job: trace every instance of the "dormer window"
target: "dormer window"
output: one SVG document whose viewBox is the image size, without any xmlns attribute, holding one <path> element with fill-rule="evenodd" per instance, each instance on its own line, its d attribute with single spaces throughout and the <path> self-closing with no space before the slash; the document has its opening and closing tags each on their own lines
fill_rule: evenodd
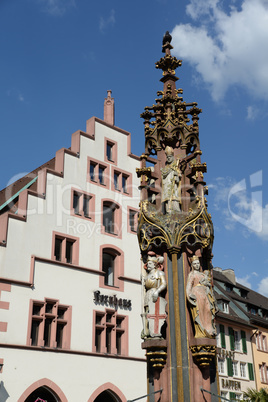
<svg viewBox="0 0 268 402">
<path fill-rule="evenodd" d="M 222 304 L 222 311 L 227 314 L 229 314 L 229 303 L 225 301 L 223 301 Z"/>
<path fill-rule="evenodd" d="M 232 285 L 231 285 L 227 283 L 225 285 L 226 291 L 231 292 L 233 289 Z"/>
<path fill-rule="evenodd" d="M 248 308 L 248 312 L 254 315 L 257 315 L 258 313 L 258 309 L 254 306 L 249 306 Z"/>
<path fill-rule="evenodd" d="M 241 297 L 246 298 L 247 298 L 248 291 L 247 291 L 244 289 L 240 289 L 240 293 Z"/>
</svg>

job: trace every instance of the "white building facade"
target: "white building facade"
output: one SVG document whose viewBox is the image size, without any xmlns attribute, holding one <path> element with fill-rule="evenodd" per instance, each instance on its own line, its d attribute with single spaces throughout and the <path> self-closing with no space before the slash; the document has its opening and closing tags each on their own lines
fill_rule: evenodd
<svg viewBox="0 0 268 402">
<path fill-rule="evenodd" d="M 138 179 L 135 171 L 140 165 L 139 158 L 130 152 L 130 133 L 114 126 L 114 104 L 109 90 L 104 109 L 104 121 L 94 117 L 87 121 L 86 132 L 77 131 L 72 136 L 71 148 L 57 151 L 55 159 L 28 175 L 23 187 L 17 182 L 13 187 L 2 190 L 0 224 L 0 368 L 0 400 L 15 402 L 44 400 L 68 402 L 105 401 L 127 401 L 146 394 L 146 360 L 140 345 L 141 320 L 140 315 L 141 303 L 139 246 L 136 235 L 136 226 L 139 200 Z"/>
</svg>

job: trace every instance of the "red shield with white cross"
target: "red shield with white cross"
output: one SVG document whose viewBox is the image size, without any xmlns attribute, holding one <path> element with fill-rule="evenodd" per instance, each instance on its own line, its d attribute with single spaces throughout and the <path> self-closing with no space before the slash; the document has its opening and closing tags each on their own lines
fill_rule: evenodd
<svg viewBox="0 0 268 402">
<path fill-rule="evenodd" d="M 148 304 L 149 310 L 147 316 L 149 327 L 149 331 L 150 337 L 161 337 L 161 329 L 166 319 L 167 315 L 165 311 L 166 304 L 167 304 L 166 300 L 162 297 L 158 297 L 157 301 L 154 303 L 151 299 Z"/>
</svg>

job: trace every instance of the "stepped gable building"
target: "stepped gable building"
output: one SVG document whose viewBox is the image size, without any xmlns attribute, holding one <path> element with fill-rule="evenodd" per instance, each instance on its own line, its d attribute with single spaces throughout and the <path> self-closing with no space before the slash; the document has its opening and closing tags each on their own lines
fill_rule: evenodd
<svg viewBox="0 0 268 402">
<path fill-rule="evenodd" d="M 234 271 L 230 269 L 226 270 L 219 268 L 213 268 L 214 290 L 220 311 L 218 312 L 216 320 L 217 324 L 218 367 L 221 395 L 231 399 L 242 399 L 242 393 L 249 388 L 255 388 L 259 389 L 268 386 L 268 351 L 267 347 L 268 325 L 268 298 L 240 284 L 236 280 Z"/>
<path fill-rule="evenodd" d="M 146 394 L 146 365 L 144 354 L 140 347 L 140 266 L 137 236 L 137 216 L 139 199 L 138 180 L 135 169 L 140 167 L 140 159 L 130 152 L 130 133 L 114 126 L 114 101 L 109 90 L 104 106 L 104 120 L 93 117 L 87 121 L 85 132 L 77 131 L 72 136 L 70 149 L 63 148 L 56 152 L 56 157 L 0 192 L 0 310 L 1 314 L 0 331 L 0 401 L 27 402 L 44 400 L 65 402 L 102 401 L 125 401 Z"/>
</svg>

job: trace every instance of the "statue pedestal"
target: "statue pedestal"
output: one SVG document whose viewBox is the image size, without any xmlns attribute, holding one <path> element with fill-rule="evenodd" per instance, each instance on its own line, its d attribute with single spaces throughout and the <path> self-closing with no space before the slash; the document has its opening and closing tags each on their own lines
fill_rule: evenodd
<svg viewBox="0 0 268 402">
<path fill-rule="evenodd" d="M 166 359 L 167 361 L 167 341 L 163 339 L 159 339 L 147 338 L 142 344 L 142 349 L 146 349 L 147 365 L 148 391 L 149 396 L 147 400 L 150 402 L 162 401 L 166 401 L 170 400 L 169 393 L 168 381 Z M 161 390 L 161 392 L 156 392 Z"/>
<path fill-rule="evenodd" d="M 146 349 L 146 354 L 148 362 L 152 368 L 161 370 L 165 365 L 167 356 L 167 341 L 162 339 L 154 339 L 150 338 L 145 340 L 142 344 L 142 349 Z"/>
<path fill-rule="evenodd" d="M 217 344 L 216 343 L 216 339 L 206 338 L 193 338 L 190 342 L 190 349 L 192 353 L 192 356 L 195 362 L 200 368 L 202 370 L 210 366 L 211 362 L 215 359 L 216 353 Z"/>
<path fill-rule="evenodd" d="M 192 354 L 193 362 L 193 374 L 191 383 L 192 387 L 192 395 L 194 396 L 193 401 L 198 401 L 203 400 L 203 396 L 207 402 L 214 401 L 216 397 L 212 398 L 211 394 L 202 391 L 201 389 L 211 392 L 217 393 L 217 378 L 212 378 L 211 373 L 215 373 L 216 355 L 216 351 L 217 347 L 216 343 L 216 339 L 208 338 L 192 338 L 189 343 L 189 347 Z"/>
</svg>

